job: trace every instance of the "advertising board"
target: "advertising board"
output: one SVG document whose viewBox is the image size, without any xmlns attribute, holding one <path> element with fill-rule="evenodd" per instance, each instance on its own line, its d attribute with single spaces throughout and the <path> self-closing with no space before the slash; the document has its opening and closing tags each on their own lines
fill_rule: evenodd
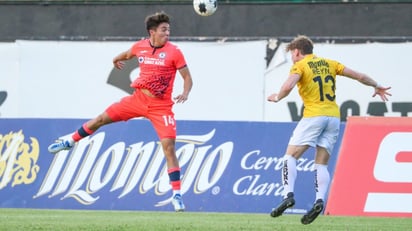
<svg viewBox="0 0 412 231">
<path fill-rule="evenodd" d="M 412 204 L 412 141 L 412 118 L 362 117 L 349 117 L 346 127 L 332 184 L 325 213 L 332 215 L 367 216 L 403 216 L 412 217 L 412 209 L 410 205 Z"/>
<path fill-rule="evenodd" d="M 1 207 L 24 208 L 78 209 L 151 210 L 157 211 L 171 210 L 171 192 L 163 152 L 153 128 L 147 120 L 141 119 L 107 125 L 93 135 L 82 140 L 71 150 L 59 152 L 56 156 L 48 153 L 47 146 L 56 139 L 66 137 L 86 121 L 75 119 L 0 119 L 0 135 L 1 165 L 0 185 Z M 282 158 L 290 135 L 296 123 L 192 121 L 178 121 L 178 135 L 176 143 L 176 150 L 182 170 L 182 191 L 188 211 L 235 212 L 268 213 L 276 206 L 281 199 L 282 188 L 281 177 Z M 296 205 L 288 213 L 303 213 L 310 209 L 315 198 L 313 163 L 314 150 L 310 149 L 306 155 L 298 161 L 297 168 L 299 176 L 296 185 Z M 330 170 L 333 174 L 337 153 L 337 147 L 331 158 Z"/>
</svg>

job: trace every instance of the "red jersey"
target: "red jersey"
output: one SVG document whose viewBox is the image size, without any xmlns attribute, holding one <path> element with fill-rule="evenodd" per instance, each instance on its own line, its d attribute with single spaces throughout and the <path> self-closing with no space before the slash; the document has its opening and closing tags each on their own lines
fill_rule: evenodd
<svg viewBox="0 0 412 231">
<path fill-rule="evenodd" d="M 149 39 L 145 39 L 135 43 L 131 49 L 131 53 L 137 57 L 139 68 L 140 66 L 140 72 L 139 76 L 131 85 L 131 87 L 139 89 L 147 89 L 156 97 L 164 99 L 171 99 L 172 90 L 177 70 L 186 66 L 186 61 L 180 49 L 168 41 L 163 47 L 153 47 L 150 43 Z"/>
</svg>

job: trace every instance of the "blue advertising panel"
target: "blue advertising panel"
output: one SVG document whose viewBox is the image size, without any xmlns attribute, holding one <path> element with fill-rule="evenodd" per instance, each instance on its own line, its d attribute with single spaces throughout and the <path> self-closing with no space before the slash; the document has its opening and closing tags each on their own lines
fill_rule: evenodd
<svg viewBox="0 0 412 231">
<path fill-rule="evenodd" d="M 157 136 L 150 122 L 144 119 L 140 119 L 110 124 L 101 128 L 91 136 L 84 138 L 69 151 L 62 151 L 55 155 L 48 153 L 47 148 L 54 140 L 68 136 L 82 125 L 86 120 L 74 119 L 0 119 L 0 206 L 15 208 L 84 209 L 123 210 L 172 211 L 170 186 L 163 152 Z M 281 177 L 282 159 L 290 136 L 297 123 L 204 121 L 177 121 L 176 152 L 182 169 L 182 190 L 187 211 L 268 213 L 280 202 L 282 190 Z M 286 211 L 292 213 L 303 213 L 310 209 L 315 198 L 313 164 L 314 150 L 312 147 L 298 162 L 298 176 L 295 187 L 296 203 L 293 209 Z M 340 137 L 331 158 L 329 169 L 332 178 L 341 141 Z M 342 124 L 341 133 L 345 130 Z"/>
</svg>

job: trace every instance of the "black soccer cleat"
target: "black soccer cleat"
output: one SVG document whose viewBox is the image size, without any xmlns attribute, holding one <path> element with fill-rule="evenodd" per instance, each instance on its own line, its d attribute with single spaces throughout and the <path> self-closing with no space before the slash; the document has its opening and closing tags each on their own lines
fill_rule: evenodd
<svg viewBox="0 0 412 231">
<path fill-rule="evenodd" d="M 306 213 L 301 219 L 301 223 L 305 225 L 312 223 L 318 216 L 322 211 L 324 207 L 324 203 L 322 199 L 318 199 L 313 206 L 311 210 Z"/>
<path fill-rule="evenodd" d="M 277 217 L 282 215 L 285 210 L 293 206 L 294 206 L 295 202 L 294 197 L 293 199 L 294 195 L 292 192 L 290 192 L 287 194 L 287 198 L 283 199 L 283 201 L 279 204 L 277 208 L 273 209 L 270 215 L 273 217 Z"/>
</svg>

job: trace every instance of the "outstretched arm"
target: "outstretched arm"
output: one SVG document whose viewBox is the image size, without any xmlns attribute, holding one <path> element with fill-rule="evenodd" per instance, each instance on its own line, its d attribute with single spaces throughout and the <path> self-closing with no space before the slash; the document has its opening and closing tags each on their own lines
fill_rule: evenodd
<svg viewBox="0 0 412 231">
<path fill-rule="evenodd" d="M 277 93 L 271 94 L 273 95 L 268 96 L 267 100 L 271 102 L 278 102 L 283 98 L 289 95 L 289 94 L 297 83 L 299 81 L 300 77 L 298 74 L 291 74 L 283 84 L 279 92 Z"/>
<path fill-rule="evenodd" d="M 374 97 L 378 94 L 383 101 L 388 101 L 388 97 L 386 96 L 391 96 L 391 94 L 387 91 L 392 88 L 390 87 L 384 87 L 382 86 L 376 81 L 367 75 L 366 74 L 355 71 L 347 67 L 345 67 L 343 71 L 342 75 L 356 80 L 360 82 L 365 85 L 373 87 L 375 91 L 372 97 Z"/>
<path fill-rule="evenodd" d="M 132 58 L 133 56 L 131 52 L 131 49 L 128 50 L 123 52 L 116 56 L 113 60 L 113 62 L 114 66 L 118 69 L 122 69 L 124 65 L 124 60 L 128 60 Z"/>
<path fill-rule="evenodd" d="M 183 103 L 187 100 L 193 84 L 192 78 L 188 67 L 184 67 L 180 69 L 179 68 L 179 72 L 182 77 L 184 82 L 183 87 L 183 92 L 179 95 L 175 97 L 174 98 L 175 102 L 178 103 Z"/>
</svg>

